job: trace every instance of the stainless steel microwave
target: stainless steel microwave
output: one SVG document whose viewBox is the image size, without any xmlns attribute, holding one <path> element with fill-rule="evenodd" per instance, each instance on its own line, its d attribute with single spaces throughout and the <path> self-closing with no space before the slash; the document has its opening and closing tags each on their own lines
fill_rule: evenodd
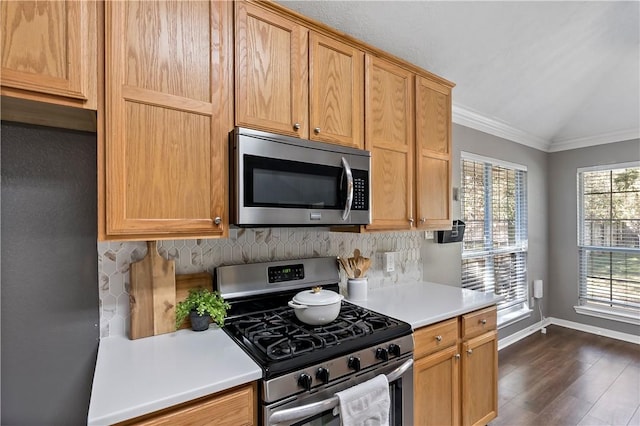
<svg viewBox="0 0 640 426">
<path fill-rule="evenodd" d="M 371 220 L 370 201 L 370 152 L 362 150 L 268 133 L 244 128 L 235 128 L 231 135 L 231 222 L 238 226 L 313 226 L 370 224 Z"/>
</svg>

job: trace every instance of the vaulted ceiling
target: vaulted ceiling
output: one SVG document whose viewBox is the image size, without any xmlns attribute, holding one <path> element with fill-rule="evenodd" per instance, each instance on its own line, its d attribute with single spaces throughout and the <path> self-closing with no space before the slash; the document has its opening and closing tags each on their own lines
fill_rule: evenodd
<svg viewBox="0 0 640 426">
<path fill-rule="evenodd" d="M 277 1 L 289 8 L 351 35 L 456 83 L 453 96 L 455 122 L 546 151 L 555 151 L 636 138 L 640 138 L 640 2 L 636 1 L 550 1 L 511 2 L 465 1 L 309 1 Z"/>
</svg>

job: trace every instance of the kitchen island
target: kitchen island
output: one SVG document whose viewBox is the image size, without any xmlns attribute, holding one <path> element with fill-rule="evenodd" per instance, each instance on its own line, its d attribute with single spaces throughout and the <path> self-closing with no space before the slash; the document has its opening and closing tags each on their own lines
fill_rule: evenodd
<svg viewBox="0 0 640 426">
<path fill-rule="evenodd" d="M 88 424 L 93 425 L 111 424 L 133 418 L 258 380 L 262 377 L 262 369 L 222 330 L 213 325 L 209 330 L 202 332 L 183 330 L 173 333 L 135 340 L 114 336 L 101 339 L 99 349 L 88 416 Z M 353 303 L 407 322 L 416 329 L 493 305 L 501 298 L 495 296 L 451 286 L 429 283 L 412 283 L 383 288 L 369 291 L 367 300 Z"/>
</svg>

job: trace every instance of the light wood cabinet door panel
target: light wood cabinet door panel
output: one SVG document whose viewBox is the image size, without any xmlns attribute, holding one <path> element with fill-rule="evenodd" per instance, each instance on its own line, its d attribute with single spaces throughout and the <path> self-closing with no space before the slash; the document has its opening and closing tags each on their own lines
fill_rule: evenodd
<svg viewBox="0 0 640 426">
<path fill-rule="evenodd" d="M 0 7 L 1 33 L 0 37 L 2 50 L 1 59 L 1 82 L 3 95 L 95 110 L 97 106 L 98 16 L 99 3 L 91 1 L 3 1 Z"/>
<path fill-rule="evenodd" d="M 497 343 L 497 331 L 492 331 L 463 343 L 462 360 L 462 424 L 466 426 L 471 425 L 484 425 L 497 417 L 498 404 L 497 389 L 498 360 Z"/>
<path fill-rule="evenodd" d="M 170 426 L 177 425 L 204 426 L 210 425 L 223 426 L 251 426 L 257 424 L 257 415 L 255 395 L 256 385 L 252 384 L 223 392 L 175 407 L 134 420 L 122 423 L 122 425 L 153 426 Z"/>
<path fill-rule="evenodd" d="M 308 30 L 292 21 L 255 5 L 237 1 L 236 6 L 236 125 L 254 127 L 269 131 L 300 137 L 307 138 L 309 130 L 308 103 Z"/>
<path fill-rule="evenodd" d="M 414 137 L 413 110 L 413 73 L 383 59 L 367 55 L 365 59 L 365 116 L 367 117 L 365 131 L 365 148 L 372 152 L 371 166 L 372 181 L 376 184 L 372 185 L 372 223 L 365 228 L 369 230 L 382 229 L 411 229 L 410 219 L 413 215 Z"/>
<path fill-rule="evenodd" d="M 458 345 L 449 348 L 417 360 L 414 365 L 414 424 L 426 426 L 458 425 L 460 416 L 459 361 L 456 356 L 458 352 Z"/>
<path fill-rule="evenodd" d="M 226 203 L 227 135 L 229 123 L 228 103 L 222 89 L 225 73 L 224 38 L 221 24 L 228 11 L 226 2 L 171 2 L 132 1 L 128 2 L 106 2 L 106 135 L 105 139 L 106 171 L 106 232 L 110 235 L 223 235 L 226 228 Z"/>
<path fill-rule="evenodd" d="M 309 34 L 310 58 L 310 139 L 359 148 L 364 148 L 364 118 L 363 114 L 364 96 L 364 52 L 331 38 L 313 32 Z"/>
<path fill-rule="evenodd" d="M 497 310 L 496 305 L 488 308 L 482 309 L 462 316 L 461 326 L 462 338 L 467 339 L 471 338 L 491 330 L 496 330 L 497 326 Z"/>
<path fill-rule="evenodd" d="M 454 318 L 429 326 L 420 328 L 414 332 L 414 357 L 418 358 L 458 344 L 459 333 L 458 326 L 458 319 Z"/>
<path fill-rule="evenodd" d="M 432 229 L 449 229 L 451 225 L 451 109 L 451 88 L 421 77 L 417 77 L 416 82 L 416 159 L 417 165 L 416 180 L 417 228 Z"/>
</svg>

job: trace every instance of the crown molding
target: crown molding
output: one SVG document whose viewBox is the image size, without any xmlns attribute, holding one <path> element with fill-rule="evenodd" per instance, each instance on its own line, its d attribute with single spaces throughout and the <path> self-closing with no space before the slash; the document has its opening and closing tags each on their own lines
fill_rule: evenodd
<svg viewBox="0 0 640 426">
<path fill-rule="evenodd" d="M 550 142 L 542 138 L 520 130 L 501 122 L 484 116 L 465 107 L 458 105 L 453 105 L 452 110 L 452 122 L 490 134 L 536 149 L 546 152 L 550 150 Z"/>
<path fill-rule="evenodd" d="M 550 146 L 549 152 L 555 152 L 604 144 L 636 139 L 640 139 L 640 129 L 629 129 L 626 130 L 608 133 L 594 136 L 574 138 L 562 138 L 553 140 Z"/>
</svg>

